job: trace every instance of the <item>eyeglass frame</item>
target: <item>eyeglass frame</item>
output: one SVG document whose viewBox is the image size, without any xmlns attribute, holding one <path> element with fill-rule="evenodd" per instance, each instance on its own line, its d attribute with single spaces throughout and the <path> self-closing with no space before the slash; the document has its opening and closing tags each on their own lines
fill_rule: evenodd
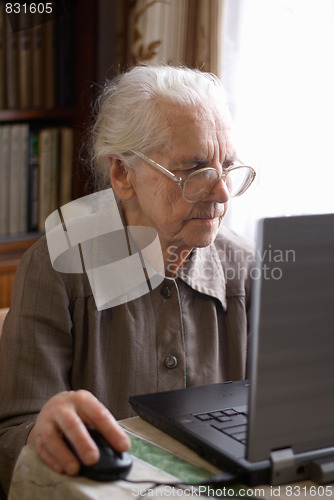
<svg viewBox="0 0 334 500">
<path fill-rule="evenodd" d="M 216 169 L 212 167 L 207 167 L 203 168 L 191 173 L 185 178 L 179 177 L 155 161 L 148 157 L 144 154 L 136 150 L 131 150 L 129 151 L 144 160 L 164 174 L 177 183 L 181 189 L 183 198 L 189 203 L 195 203 L 186 199 L 184 193 L 184 187 L 187 180 L 193 176 L 197 175 L 199 173 L 210 170 L 211 171 L 215 171 L 217 175 L 217 184 L 221 179 L 225 181 L 227 176 L 231 171 L 246 167 L 251 170 L 252 176 L 250 181 L 246 188 L 245 188 L 239 193 L 232 198 L 238 197 L 245 193 L 250 186 L 254 180 L 256 175 L 256 171 L 252 167 L 245 165 L 239 160 L 237 160 L 241 165 L 235 165 L 233 164 L 226 168 L 220 176 Z"/>
</svg>

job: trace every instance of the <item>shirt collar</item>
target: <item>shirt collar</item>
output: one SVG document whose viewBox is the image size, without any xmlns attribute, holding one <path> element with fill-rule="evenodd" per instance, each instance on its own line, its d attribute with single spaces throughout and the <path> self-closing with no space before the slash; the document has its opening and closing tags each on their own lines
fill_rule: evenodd
<svg viewBox="0 0 334 500">
<path fill-rule="evenodd" d="M 179 271 L 178 276 L 181 279 L 196 291 L 217 299 L 221 302 L 223 308 L 225 311 L 227 307 L 226 298 L 226 286 L 223 265 L 219 258 L 218 252 L 213 242 L 209 247 L 197 248 L 193 251 L 191 258 L 186 265 L 182 266 Z"/>
</svg>

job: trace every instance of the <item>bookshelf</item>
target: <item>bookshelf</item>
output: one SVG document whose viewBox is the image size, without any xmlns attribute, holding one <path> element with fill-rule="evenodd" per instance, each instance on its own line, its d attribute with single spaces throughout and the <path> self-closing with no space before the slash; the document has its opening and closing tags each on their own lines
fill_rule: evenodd
<svg viewBox="0 0 334 500">
<path fill-rule="evenodd" d="M 91 112 L 91 103 L 94 97 L 94 88 L 91 83 L 96 82 L 96 63 L 98 2 L 94 0 L 79 0 L 75 5 L 72 12 L 72 26 L 73 38 L 71 56 L 72 86 L 72 98 L 68 106 L 58 106 L 56 102 L 51 106 L 28 107 L 24 109 L 16 108 L 7 109 L 6 106 L 0 109 L 0 126 L 7 126 L 12 127 L 17 124 L 28 124 L 29 130 L 33 129 L 66 128 L 72 130 L 71 163 L 71 180 L 72 184 L 70 196 L 72 200 L 88 193 L 86 186 L 88 174 L 83 171 L 79 160 L 82 141 Z M 12 286 L 17 266 L 22 255 L 41 235 L 39 226 L 35 231 L 25 231 L 14 235 L 4 234 L 0 236 L 0 307 L 10 307 Z"/>
<path fill-rule="evenodd" d="M 0 109 L 0 124 L 4 122 L 29 121 L 27 122 L 34 120 L 49 121 L 58 119 L 62 120 L 66 119 L 70 119 L 74 113 L 74 109 L 70 108 L 54 108 L 49 110 L 45 109 L 17 109 Z"/>
</svg>

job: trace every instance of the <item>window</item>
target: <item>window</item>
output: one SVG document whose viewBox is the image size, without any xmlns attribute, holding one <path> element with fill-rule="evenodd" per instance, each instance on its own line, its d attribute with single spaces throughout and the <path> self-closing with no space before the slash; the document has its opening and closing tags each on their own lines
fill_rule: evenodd
<svg viewBox="0 0 334 500">
<path fill-rule="evenodd" d="M 253 239 L 257 219 L 266 216 L 329 212 L 334 212 L 334 0 L 225 0 L 223 54 L 223 78 L 235 124 L 240 159 L 254 167 L 257 172 L 256 184 L 239 199 L 233 200 L 227 220 L 227 225 Z"/>
</svg>

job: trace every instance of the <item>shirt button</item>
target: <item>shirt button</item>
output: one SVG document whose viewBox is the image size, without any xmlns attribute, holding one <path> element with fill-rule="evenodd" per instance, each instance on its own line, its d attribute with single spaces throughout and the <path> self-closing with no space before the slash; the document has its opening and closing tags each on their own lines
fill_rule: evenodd
<svg viewBox="0 0 334 500">
<path fill-rule="evenodd" d="M 162 287 L 160 291 L 161 295 L 166 299 L 168 299 L 172 296 L 172 292 L 168 285 L 166 285 Z"/>
<path fill-rule="evenodd" d="M 175 356 L 169 355 L 171 356 L 166 357 L 165 362 L 164 360 L 165 365 L 168 369 L 172 369 L 176 368 L 178 364 L 178 360 L 177 359 Z"/>
</svg>

